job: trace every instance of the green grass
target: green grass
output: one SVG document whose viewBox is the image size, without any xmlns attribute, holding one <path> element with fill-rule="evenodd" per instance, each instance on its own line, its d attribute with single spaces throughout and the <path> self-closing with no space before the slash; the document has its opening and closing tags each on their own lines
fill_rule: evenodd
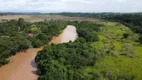
<svg viewBox="0 0 142 80">
<path fill-rule="evenodd" d="M 134 40 L 138 38 L 139 37 L 132 36 L 130 35 L 136 34 L 134 35 L 139 35 L 134 33 L 129 29 L 129 28 L 121 24 L 114 22 L 106 22 L 108 23 L 102 22 L 104 23 L 100 23 L 104 25 L 104 27 L 102 27 L 101 31 L 98 35 L 100 39 L 98 42 L 94 42 L 93 46 L 94 45 L 95 45 L 94 47 L 99 50 L 100 49 L 105 46 L 105 45 L 109 45 L 107 46 L 108 48 L 110 43 L 111 44 L 112 43 L 107 42 L 108 41 L 112 40 L 113 41 L 112 45 L 113 44 L 115 47 L 115 53 L 117 54 L 117 58 L 113 56 L 109 55 L 107 55 L 98 61 L 94 67 L 92 71 L 92 68 L 90 67 L 86 68 L 85 71 L 87 73 L 89 73 L 94 70 L 96 72 L 101 73 L 103 71 L 110 71 L 115 74 L 124 75 L 134 75 L 136 78 L 136 80 L 142 80 L 142 75 L 141 77 L 142 73 L 142 45 L 139 45 L 139 43 L 134 41 Z M 137 57 L 131 58 L 127 56 L 120 55 L 121 51 L 120 52 L 121 48 L 121 47 L 124 43 L 128 43 L 134 45 L 136 56 Z M 123 38 L 123 33 L 128 33 L 130 38 L 122 40 L 121 38 Z M 104 40 L 108 43 L 106 43 L 104 45 Z M 135 39 L 131 39 L 134 38 L 135 38 Z"/>
<path fill-rule="evenodd" d="M 141 73 L 142 75 L 142 62 L 141 64 L 142 58 L 142 52 L 141 54 L 142 50 L 142 46 L 136 46 L 136 52 L 137 54 L 135 55 L 138 55 L 134 58 L 130 58 L 125 56 L 120 56 L 117 58 L 110 56 L 105 57 L 105 58 L 97 63 L 94 69 L 95 69 L 95 71 L 99 72 L 107 70 L 112 70 L 114 72 L 124 75 L 124 74 L 131 75 L 135 75 L 136 79 L 137 80 L 141 80 L 142 78 Z"/>
</svg>

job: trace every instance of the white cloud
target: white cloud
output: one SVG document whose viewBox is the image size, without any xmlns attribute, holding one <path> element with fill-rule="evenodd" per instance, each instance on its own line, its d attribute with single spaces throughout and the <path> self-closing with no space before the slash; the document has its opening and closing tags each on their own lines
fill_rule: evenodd
<svg viewBox="0 0 142 80">
<path fill-rule="evenodd" d="M 126 1 L 127 0 L 115 0 L 118 2 L 122 3 Z"/>
<path fill-rule="evenodd" d="M 141 6 L 142 0 L 0 0 L 0 11 L 10 11 L 12 12 L 17 11 L 21 12 L 21 11 L 25 12 L 29 11 L 34 12 L 32 11 L 39 12 L 138 12 L 142 11 L 142 4 Z"/>
</svg>

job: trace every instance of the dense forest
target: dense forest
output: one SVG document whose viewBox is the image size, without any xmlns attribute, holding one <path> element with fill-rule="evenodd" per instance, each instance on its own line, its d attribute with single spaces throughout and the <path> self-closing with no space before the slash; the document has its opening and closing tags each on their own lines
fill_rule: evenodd
<svg viewBox="0 0 142 80">
<path fill-rule="evenodd" d="M 52 36 L 55 36 L 59 34 L 61 30 L 65 27 L 65 23 L 64 22 L 59 20 L 55 21 L 52 21 L 52 20 L 48 22 L 44 21 L 46 22 L 37 22 L 33 23 L 25 22 L 24 19 L 20 18 L 19 20 L 13 20 L 7 21 L 9 20 L 3 20 L 0 24 L 0 53 L 1 51 L 0 56 L 0 66 L 1 66 L 8 63 L 10 61 L 7 58 L 11 56 L 16 54 L 17 52 L 26 50 L 27 49 L 32 47 L 36 48 L 41 46 L 47 43 L 51 40 Z"/>
<path fill-rule="evenodd" d="M 99 32 L 99 26 L 101 25 L 97 25 L 93 23 L 89 22 L 80 22 L 82 23 L 76 22 L 66 22 L 69 24 L 75 25 L 77 28 L 77 30 L 79 38 L 74 42 L 65 43 L 56 45 L 54 44 L 49 45 L 51 46 L 46 46 L 43 48 L 45 49 L 38 53 L 36 60 L 39 70 L 38 72 L 40 76 L 39 79 L 42 80 L 76 80 L 85 79 L 83 80 L 90 79 L 94 79 L 93 74 L 87 75 L 85 75 L 83 71 L 85 67 L 91 66 L 92 67 L 93 67 L 96 61 L 99 56 L 96 51 L 91 45 L 91 42 L 98 41 L 99 39 L 96 33 L 98 30 Z M 90 25 L 87 27 L 85 26 Z"/>
</svg>

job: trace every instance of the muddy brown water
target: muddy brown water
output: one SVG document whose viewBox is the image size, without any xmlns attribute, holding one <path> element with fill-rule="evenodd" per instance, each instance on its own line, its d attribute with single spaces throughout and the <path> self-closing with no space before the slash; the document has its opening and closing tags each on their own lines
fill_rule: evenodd
<svg viewBox="0 0 142 80">
<path fill-rule="evenodd" d="M 0 68 L 0 80 L 36 80 L 38 79 L 38 75 L 36 73 L 37 70 L 35 60 L 34 62 L 35 56 L 38 54 L 36 53 L 44 48 L 42 47 L 38 48 L 31 48 L 27 50 L 24 52 L 19 52 L 14 56 L 10 57 L 9 60 L 12 61 L 8 64 L 1 67 Z M 57 37 L 53 37 L 50 43 L 48 44 L 54 43 L 56 44 L 69 42 L 70 40 L 73 41 L 77 38 L 76 28 L 74 26 L 70 25 L 68 25 L 65 29 L 62 34 Z"/>
</svg>

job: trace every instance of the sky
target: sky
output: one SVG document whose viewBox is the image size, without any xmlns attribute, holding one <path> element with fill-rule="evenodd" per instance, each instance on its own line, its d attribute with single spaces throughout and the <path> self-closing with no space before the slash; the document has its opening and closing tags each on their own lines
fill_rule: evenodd
<svg viewBox="0 0 142 80">
<path fill-rule="evenodd" d="M 142 12 L 142 0 L 0 0 L 0 12 L 42 12 L 46 13 L 51 12 Z"/>
</svg>

